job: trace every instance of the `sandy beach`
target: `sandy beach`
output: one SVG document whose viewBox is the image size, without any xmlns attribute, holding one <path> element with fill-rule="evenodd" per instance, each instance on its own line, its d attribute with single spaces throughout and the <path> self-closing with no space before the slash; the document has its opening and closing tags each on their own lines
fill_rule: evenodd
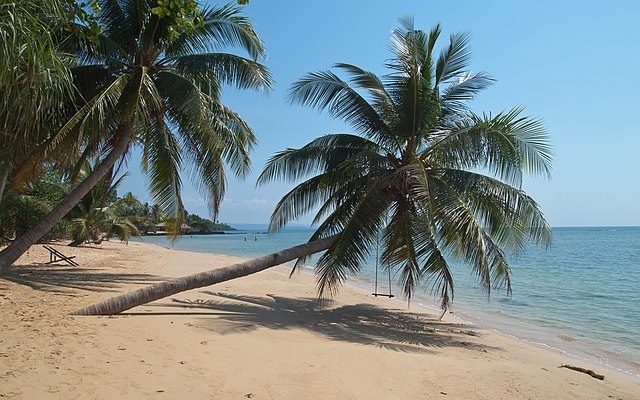
<svg viewBox="0 0 640 400">
<path fill-rule="evenodd" d="M 611 370 L 459 321 L 449 314 L 440 322 L 433 311 L 413 306 L 408 311 L 404 302 L 395 299 L 377 298 L 352 286 L 345 285 L 333 301 L 321 307 L 316 300 L 313 276 L 304 272 L 288 279 L 289 267 L 279 267 L 248 277 L 184 293 L 130 310 L 116 317 L 70 317 L 68 312 L 137 287 L 170 278 L 232 264 L 240 260 L 229 256 L 182 252 L 145 244 L 104 242 L 101 246 L 77 248 L 53 245 L 63 253 L 76 256 L 79 268 L 60 262 L 46 265 L 49 255 L 41 245 L 32 247 L 0 281 L 0 398 L 32 399 L 392 399 L 640 399 L 640 378 Z M 568 363 L 606 375 L 605 381 L 559 366 Z"/>
</svg>

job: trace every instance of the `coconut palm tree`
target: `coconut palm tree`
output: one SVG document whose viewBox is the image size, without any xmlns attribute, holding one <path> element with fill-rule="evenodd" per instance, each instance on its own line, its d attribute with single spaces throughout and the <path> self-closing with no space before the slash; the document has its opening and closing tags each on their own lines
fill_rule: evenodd
<svg viewBox="0 0 640 400">
<path fill-rule="evenodd" d="M 116 236 L 120 241 L 128 243 L 130 236 L 140 236 L 140 232 L 134 223 L 126 217 L 119 216 L 116 212 L 117 204 L 111 204 L 104 207 L 86 210 L 82 217 L 72 218 L 70 222 L 70 230 L 73 241 L 68 246 L 79 246 L 86 242 L 99 244 L 104 240 Z"/>
<path fill-rule="evenodd" d="M 221 103 L 222 86 L 228 84 L 238 88 L 268 90 L 272 84 L 268 70 L 256 61 L 265 54 L 264 47 L 249 21 L 241 15 L 239 6 L 227 5 L 199 9 L 195 1 L 187 0 L 170 2 L 181 7 L 169 13 L 152 0 L 99 0 L 100 12 L 97 17 L 103 31 L 94 43 L 67 40 L 68 47 L 79 54 L 77 65 L 72 69 L 79 92 L 83 95 L 81 107 L 51 141 L 51 149 L 62 149 L 74 160 L 80 155 L 85 159 L 97 154 L 102 156 L 100 164 L 42 221 L 0 253 L 0 267 L 7 267 L 71 210 L 103 176 L 111 173 L 115 164 L 125 156 L 135 144 L 142 147 L 142 168 L 148 175 L 151 194 L 169 217 L 173 217 L 177 227 L 181 226 L 184 214 L 180 194 L 181 186 L 180 169 L 188 165 L 209 203 L 211 211 L 216 214 L 225 191 L 225 164 L 236 176 L 243 177 L 249 171 L 249 153 L 255 143 L 254 133 L 241 117 Z M 220 51 L 227 47 L 236 47 L 247 52 L 250 58 Z"/>
<path fill-rule="evenodd" d="M 259 179 L 260 184 L 281 178 L 300 183 L 282 198 L 271 217 L 271 229 L 276 230 L 305 213 L 318 209 L 314 222 L 319 225 L 309 243 L 230 267 L 200 273 L 139 289 L 77 311 L 76 314 L 112 314 L 186 290 L 209 285 L 260 271 L 287 260 L 298 259 L 326 249 L 316 265 L 320 295 L 333 294 L 348 275 L 359 271 L 380 236 L 383 265 L 399 272 L 406 297 L 411 298 L 420 279 L 429 278 L 443 308 L 449 307 L 453 296 L 452 261 L 463 261 L 470 265 L 487 291 L 495 284 L 501 284 L 510 290 L 510 273 L 505 251 L 522 251 L 527 240 L 546 245 L 550 239 L 550 228 L 537 204 L 521 188 L 522 174 L 527 173 L 549 175 L 551 158 L 547 135 L 540 121 L 522 116 L 519 108 L 495 115 L 478 115 L 468 110 L 468 102 L 494 81 L 487 74 L 468 72 L 469 48 L 467 34 L 452 35 L 447 46 L 437 55 L 434 48 L 441 32 L 439 25 L 428 32 L 414 29 L 412 20 L 404 19 L 392 35 L 390 48 L 393 56 L 386 64 L 392 72 L 383 78 L 350 64 L 337 64 L 336 69 L 349 77 L 346 81 L 330 70 L 308 74 L 291 87 L 291 102 L 318 108 L 350 124 L 358 134 L 331 134 L 318 138 L 302 148 L 282 151 L 269 160 Z"/>
<path fill-rule="evenodd" d="M 488 74 L 467 71 L 470 55 L 468 34 L 452 34 L 447 46 L 436 56 L 434 48 L 442 30 L 437 25 L 429 32 L 415 30 L 411 19 L 404 19 L 393 33 L 390 46 L 393 57 L 386 64 L 391 72 L 382 78 L 354 65 L 337 63 L 335 69 L 346 76 L 346 81 L 332 71 L 311 72 L 292 86 L 290 97 L 292 102 L 320 109 L 349 124 L 357 134 L 327 134 L 298 149 L 287 149 L 271 158 L 260 178 L 260 183 L 275 180 L 303 181 L 286 194 L 278 204 L 271 218 L 271 227 L 275 230 L 319 206 L 314 222 L 319 225 L 310 241 L 339 234 L 340 238 L 319 258 L 316 268 L 320 295 L 334 293 L 347 276 L 359 272 L 380 237 L 381 265 L 397 273 L 406 298 L 410 300 L 419 282 L 426 279 L 440 300 L 441 308 L 448 309 L 454 294 L 451 264 L 455 261 L 469 265 L 488 294 L 492 286 L 504 287 L 510 293 L 510 270 L 505 252 L 521 252 L 528 240 L 544 245 L 549 243 L 551 231 L 537 203 L 521 189 L 523 173 L 550 175 L 551 154 L 547 135 L 540 121 L 522 116 L 520 107 L 496 115 L 477 115 L 468 109 L 468 102 L 494 81 Z"/>
<path fill-rule="evenodd" d="M 121 208 L 121 204 L 129 200 L 129 198 L 117 199 L 117 189 L 128 174 L 126 172 L 113 181 L 106 179 L 112 177 L 104 176 L 65 217 L 70 220 L 70 230 L 72 241 L 69 246 L 78 246 L 86 242 L 98 243 L 113 236 L 126 243 L 132 235 L 140 237 L 140 232 L 130 219 L 125 216 L 118 215 L 117 211 Z M 81 176 L 87 176 L 92 170 L 92 166 L 87 162 L 81 172 Z"/>
</svg>

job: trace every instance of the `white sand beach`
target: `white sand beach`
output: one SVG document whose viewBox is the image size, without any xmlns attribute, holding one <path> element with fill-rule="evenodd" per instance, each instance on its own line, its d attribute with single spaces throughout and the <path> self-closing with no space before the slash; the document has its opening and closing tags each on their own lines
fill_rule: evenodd
<svg viewBox="0 0 640 400">
<path fill-rule="evenodd" d="M 595 365 L 485 329 L 466 324 L 449 315 L 439 322 L 433 312 L 392 299 L 376 298 L 349 285 L 343 287 L 334 301 L 322 307 L 316 301 L 313 275 L 302 273 L 289 278 L 289 267 L 277 267 L 252 276 L 180 294 L 136 308 L 116 317 L 70 317 L 69 312 L 128 290 L 169 278 L 232 264 L 240 259 L 221 255 L 180 252 L 146 244 L 103 242 L 100 246 L 77 248 L 53 245 L 63 253 L 76 256 L 79 268 L 60 262 L 48 265 L 48 252 L 38 244 L 18 261 L 9 274 L 0 279 L 0 398 L 25 399 L 425 399 L 640 399 L 640 378 Z M 607 377 L 602 381 L 573 370 L 558 367 L 565 363 L 593 370 Z"/>
</svg>

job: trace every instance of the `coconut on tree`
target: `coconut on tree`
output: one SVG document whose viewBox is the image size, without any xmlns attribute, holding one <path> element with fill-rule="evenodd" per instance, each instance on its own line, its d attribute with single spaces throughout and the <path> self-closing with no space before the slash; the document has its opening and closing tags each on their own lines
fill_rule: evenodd
<svg viewBox="0 0 640 400">
<path fill-rule="evenodd" d="M 104 177 L 112 173 L 114 165 L 138 145 L 142 150 L 142 168 L 148 176 L 151 195 L 177 227 L 181 226 L 184 216 L 182 200 L 180 171 L 188 165 L 207 199 L 212 213 L 216 213 L 225 192 L 225 172 L 228 167 L 235 176 L 244 177 L 250 166 L 249 154 L 256 141 L 254 133 L 242 117 L 221 103 L 222 86 L 230 85 L 240 89 L 269 90 L 272 82 L 268 69 L 257 61 L 266 54 L 263 44 L 239 6 L 229 5 L 200 8 L 194 0 L 173 0 L 162 6 L 152 0 L 98 0 L 99 10 L 95 17 L 102 31 L 93 42 L 71 37 L 64 41 L 65 48 L 78 56 L 71 70 L 79 97 L 76 101 L 78 109 L 65 125 L 49 142 L 49 152 L 63 152 L 73 159 L 100 156 L 100 163 L 51 213 L 0 253 L 0 267 L 8 267 L 62 218 Z M 223 52 L 229 47 L 245 51 L 249 57 Z"/>
<path fill-rule="evenodd" d="M 469 101 L 494 81 L 486 73 L 469 71 L 469 37 L 465 34 L 450 35 L 449 43 L 438 53 L 435 45 L 442 32 L 438 25 L 428 32 L 415 29 L 411 19 L 403 19 L 391 37 L 390 48 L 393 57 L 385 64 L 391 72 L 382 77 L 351 64 L 336 64 L 335 69 L 307 74 L 291 87 L 290 98 L 293 103 L 316 108 L 346 122 L 355 132 L 351 134 L 327 134 L 298 149 L 288 149 L 278 153 L 269 160 L 259 179 L 261 185 L 279 179 L 297 183 L 278 203 L 271 219 L 271 230 L 277 230 L 304 214 L 317 210 L 314 221 L 318 227 L 309 243 L 233 266 L 192 275 L 140 289 L 79 310 L 76 314 L 112 314 L 177 293 L 258 272 L 277 264 L 325 250 L 316 265 L 319 295 L 333 294 L 348 275 L 358 273 L 379 239 L 383 266 L 398 272 L 405 296 L 410 299 L 418 283 L 425 279 L 430 282 L 444 310 L 449 307 L 453 298 L 452 262 L 462 262 L 470 266 L 487 292 L 495 285 L 510 289 L 510 271 L 506 253 L 522 251 L 528 241 L 543 245 L 549 244 L 551 230 L 538 205 L 522 188 L 522 176 L 527 173 L 549 176 L 552 160 L 548 136 L 540 121 L 522 115 L 520 108 L 493 115 L 479 115 L 469 110 Z"/>
</svg>

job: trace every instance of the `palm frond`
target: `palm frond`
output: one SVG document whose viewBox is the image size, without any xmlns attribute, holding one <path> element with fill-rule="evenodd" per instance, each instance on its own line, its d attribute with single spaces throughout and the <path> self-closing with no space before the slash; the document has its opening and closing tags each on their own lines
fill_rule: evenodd
<svg viewBox="0 0 640 400">
<path fill-rule="evenodd" d="M 442 91 L 441 98 L 442 107 L 446 116 L 452 114 L 459 117 L 463 116 L 466 112 L 468 108 L 466 102 L 474 99 L 477 94 L 495 82 L 491 76 L 485 73 L 474 73 L 468 72 L 459 76 L 457 81 L 448 86 Z"/>
<path fill-rule="evenodd" d="M 415 238 L 413 234 L 413 216 L 408 203 L 402 199 L 397 201 L 390 207 L 389 218 L 382 237 L 383 245 L 383 249 L 381 257 L 381 262 L 384 267 L 390 269 L 397 269 L 400 274 L 400 279 L 405 298 L 410 300 L 412 296 L 416 286 L 421 279 L 421 272 L 414 242 Z"/>
<path fill-rule="evenodd" d="M 207 107 L 202 93 L 197 85 L 192 80 L 188 79 L 183 76 L 172 71 L 165 71 L 157 72 L 154 79 L 157 89 L 161 96 L 165 100 L 166 113 L 178 122 L 183 121 L 188 121 L 194 127 L 205 124 L 204 113 Z M 217 83 L 211 83 L 217 87 Z"/>
<path fill-rule="evenodd" d="M 103 36 L 108 38 L 116 43 L 127 44 L 135 40 L 140 29 L 137 25 L 137 19 L 131 13 L 131 7 L 126 5 L 136 4 L 133 1 L 127 3 L 123 8 L 123 2 L 116 0 L 99 0 L 100 11 L 99 15 L 104 32 Z"/>
<path fill-rule="evenodd" d="M 434 245 L 431 250 L 431 253 L 422 266 L 422 275 L 427 277 L 427 279 L 431 281 L 431 293 L 437 295 L 440 299 L 440 309 L 445 310 L 450 309 L 454 298 L 454 282 L 452 273 L 449 265 L 446 259 L 438 247 Z"/>
<path fill-rule="evenodd" d="M 527 117 L 520 117 L 521 108 L 516 108 L 505 114 L 505 121 L 511 125 L 511 129 L 510 133 L 514 138 L 520 151 L 523 171 L 525 172 L 550 178 L 553 159 L 553 150 L 549 140 L 549 135 L 542 121 L 538 119 Z"/>
<path fill-rule="evenodd" d="M 362 166 L 362 162 L 356 162 L 355 154 L 367 154 L 374 157 L 379 157 L 371 147 L 375 148 L 375 144 L 363 138 L 350 135 L 328 135 L 317 139 L 300 149 L 291 149 L 278 153 L 270 159 L 258 180 L 258 185 L 277 179 L 296 181 L 312 174 L 319 174 L 314 177 L 302 183 L 285 195 L 276 207 L 271 219 L 271 229 L 276 230 L 293 220 L 306 213 L 322 202 L 328 201 L 320 210 L 327 210 L 330 204 L 339 204 L 339 198 L 349 197 L 335 192 L 344 187 L 352 187 L 347 185 L 344 179 L 354 180 L 353 170 L 358 170 L 358 166 L 351 163 Z"/>
<path fill-rule="evenodd" d="M 526 117 L 520 117 L 520 109 L 516 108 L 506 113 L 501 113 L 493 117 L 489 115 L 481 116 L 472 115 L 468 118 L 455 124 L 439 141 L 425 150 L 423 157 L 429 157 L 434 160 L 458 160 L 456 167 L 468 169 L 478 168 L 487 170 L 510 183 L 520 186 L 523 173 L 529 172 L 549 176 L 551 168 L 552 156 L 547 133 L 543 125 L 540 121 Z"/>
<path fill-rule="evenodd" d="M 370 140 L 355 135 L 343 134 L 329 134 L 314 140 L 300 149 L 289 149 L 277 153 L 268 160 L 258 180 L 259 185 L 279 179 L 286 181 L 293 182 L 317 172 L 324 172 L 335 168 L 341 163 L 360 151 L 377 149 L 377 145 Z"/>
<path fill-rule="evenodd" d="M 336 63 L 334 67 L 343 71 L 347 74 L 352 85 L 356 88 L 364 89 L 371 98 L 370 102 L 377 109 L 386 109 L 391 108 L 392 100 L 387 92 L 383 82 L 378 76 L 371 72 L 351 64 L 341 63 Z"/>
<path fill-rule="evenodd" d="M 63 26 L 67 19 L 63 5 L 56 1 L 21 1 L 17 2 L 4 2 L 0 8 L 0 95 L 0 131 L 6 132 L 2 137 L 5 147 L 23 146 L 27 144 L 38 143 L 53 122 L 57 122 L 57 116 L 66 100 L 74 91 L 70 72 L 71 56 L 60 50 L 54 32 Z"/>
<path fill-rule="evenodd" d="M 226 146 L 218 137 L 217 140 L 201 140 L 201 135 L 194 134 L 195 132 L 186 132 L 181 130 L 184 145 L 183 150 L 184 157 L 190 160 L 191 171 L 190 175 L 197 189 L 203 196 L 206 199 L 208 207 L 215 219 L 226 190 L 226 179 L 224 171 L 224 164 L 222 156 Z"/>
<path fill-rule="evenodd" d="M 436 63 L 435 86 L 437 87 L 451 79 L 458 78 L 465 70 L 468 66 L 471 54 L 469 46 L 470 36 L 468 33 L 457 33 L 450 36 L 449 44 L 440 54 Z"/>
<path fill-rule="evenodd" d="M 165 52 L 169 57 L 182 56 L 199 52 L 208 52 L 217 51 L 224 47 L 234 47 L 238 46 L 249 54 L 253 60 L 257 60 L 265 56 L 266 52 L 265 47 L 251 25 L 250 20 L 240 14 L 243 8 L 231 4 L 203 9 L 202 18 L 202 24 L 197 24 L 193 33 L 185 32 L 170 43 Z"/>
<path fill-rule="evenodd" d="M 304 215 L 314 209 L 319 205 L 322 204 L 331 193 L 330 189 L 324 183 L 326 179 L 325 173 L 311 178 L 297 185 L 283 196 L 276 205 L 270 219 L 269 231 L 272 232 L 278 231 L 291 221 L 295 221 L 298 217 Z"/>
<path fill-rule="evenodd" d="M 138 229 L 135 224 L 126 218 L 117 218 L 112 219 L 110 228 L 109 233 L 108 231 L 109 236 L 113 235 L 123 242 L 127 244 L 132 235 L 139 237 L 140 233 Z"/>
<path fill-rule="evenodd" d="M 251 163 L 250 154 L 257 143 L 257 138 L 253 130 L 245 120 L 237 113 L 220 104 L 216 104 L 211 115 L 215 117 L 212 124 L 213 128 L 217 133 L 221 141 L 225 144 L 222 151 L 222 158 L 231 169 L 237 178 L 245 178 L 251 170 Z"/>
<path fill-rule="evenodd" d="M 383 223 L 389 202 L 387 198 L 379 196 L 378 188 L 374 186 L 367 189 L 359 202 L 349 207 L 346 211 L 350 216 L 347 223 L 341 227 L 340 237 L 319 259 L 316 264 L 317 288 L 320 297 L 327 295 L 333 296 L 349 274 L 355 274 L 361 269 L 375 244 Z M 310 240 L 318 240 L 321 229 L 314 234 Z M 334 213 L 344 213 L 344 205 L 337 209 Z"/>
<path fill-rule="evenodd" d="M 543 246 L 549 246 L 551 238 L 551 229 L 537 203 L 522 190 L 511 186 L 494 178 L 474 172 L 452 169 L 447 169 L 437 172 L 442 180 L 447 182 L 450 188 L 466 198 L 470 208 L 486 231 L 500 247 L 515 254 L 523 253 L 527 240 Z"/>
<path fill-rule="evenodd" d="M 143 171 L 147 173 L 149 178 L 149 190 L 155 203 L 160 205 L 163 214 L 169 217 L 174 228 L 173 232 L 180 233 L 180 227 L 184 221 L 183 206 L 180 194 L 181 180 L 179 173 L 182 160 L 181 149 L 164 120 L 156 118 L 148 128 L 152 134 L 145 136 L 143 159 Z"/>
<path fill-rule="evenodd" d="M 321 111 L 325 110 L 333 117 L 343 120 L 352 126 L 357 131 L 367 136 L 380 133 L 384 128 L 384 122 L 374 108 L 357 91 L 331 71 L 323 71 L 308 74 L 293 84 L 289 90 L 287 97 L 292 104 L 298 104 L 313 107 Z"/>
<path fill-rule="evenodd" d="M 126 87 L 130 84 L 131 77 L 127 75 L 122 75 L 113 81 L 111 84 L 98 94 L 86 102 L 48 142 L 48 146 L 51 151 L 57 151 L 63 144 L 66 152 L 74 152 L 82 143 L 78 141 L 78 137 L 70 134 L 74 132 L 78 132 L 93 135 L 99 135 L 109 130 L 112 123 L 113 110 L 117 108 L 117 105 L 122 97 Z"/>
<path fill-rule="evenodd" d="M 414 25 L 414 21 L 412 17 L 404 17 L 399 20 L 400 26 L 393 30 L 391 36 L 389 43 L 389 49 L 394 56 L 386 62 L 386 66 L 399 76 L 416 76 L 420 75 L 417 68 L 421 60 L 418 59 L 416 41 L 416 31 Z"/>
<path fill-rule="evenodd" d="M 462 261 L 471 267 L 488 296 L 492 287 L 505 287 L 510 293 L 510 270 L 504 252 L 495 242 L 480 223 L 464 194 L 457 191 L 443 179 L 435 175 L 431 175 L 429 180 L 428 193 L 431 208 L 428 209 L 429 215 L 434 225 L 439 227 L 437 239 L 439 246 L 456 259 Z"/>
<path fill-rule="evenodd" d="M 217 90 L 206 90 L 211 81 L 220 84 L 234 85 L 239 89 L 251 89 L 267 91 L 271 89 L 273 78 L 265 66 L 256 62 L 234 54 L 224 53 L 202 53 L 169 58 L 165 62 L 171 64 L 173 69 L 182 76 L 191 79 L 207 94 L 217 97 Z"/>
</svg>

